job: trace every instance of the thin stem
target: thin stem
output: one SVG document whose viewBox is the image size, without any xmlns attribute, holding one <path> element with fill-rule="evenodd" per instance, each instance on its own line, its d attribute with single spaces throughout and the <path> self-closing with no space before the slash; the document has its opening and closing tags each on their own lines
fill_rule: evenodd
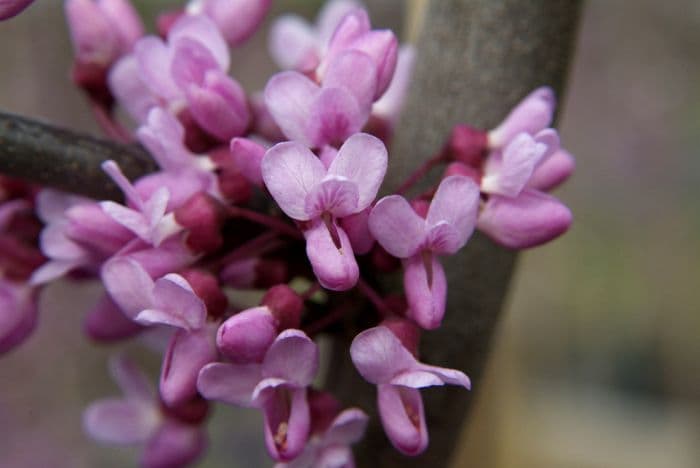
<svg viewBox="0 0 700 468">
<path fill-rule="evenodd" d="M 247 219 L 258 224 L 266 226 L 278 232 L 297 239 L 303 239 L 302 233 L 295 227 L 275 217 L 244 208 L 235 206 L 227 207 L 228 214 L 234 217 Z"/>
<path fill-rule="evenodd" d="M 394 314 L 382 298 L 377 291 L 368 284 L 363 278 L 359 278 L 357 284 L 357 288 L 373 305 L 377 310 L 382 318 L 386 318 Z"/>
<path fill-rule="evenodd" d="M 427 160 L 412 173 L 408 176 L 395 192 L 395 194 L 402 195 L 429 172 L 434 167 L 443 162 L 443 157 L 442 153 L 439 153 Z"/>
</svg>

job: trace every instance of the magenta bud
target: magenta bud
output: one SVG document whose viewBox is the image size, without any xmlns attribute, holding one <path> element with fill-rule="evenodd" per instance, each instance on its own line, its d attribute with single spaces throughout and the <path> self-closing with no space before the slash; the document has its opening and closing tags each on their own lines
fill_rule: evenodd
<svg viewBox="0 0 700 468">
<path fill-rule="evenodd" d="M 232 162 L 238 169 L 243 176 L 251 183 L 259 187 L 263 187 L 263 182 L 261 170 L 261 165 L 262 159 L 266 151 L 265 147 L 255 141 L 245 138 L 232 138 L 230 145 L 230 155 Z"/>
<path fill-rule="evenodd" d="M 572 215 L 569 209 L 557 199 L 544 193 L 530 189 L 524 189 L 517 198 L 512 198 L 494 195 L 489 198 L 479 215 L 477 224 L 478 228 L 496 242 L 506 247 L 517 249 L 532 247 L 545 243 L 557 237 L 567 231 L 572 221 Z"/>
<path fill-rule="evenodd" d="M 387 327 L 401 342 L 406 349 L 412 353 L 414 357 L 418 357 L 418 353 L 421 330 L 412 321 L 400 318 L 390 318 L 381 322 L 380 325 Z"/>
<path fill-rule="evenodd" d="M 5 0 L 0 2 L 0 20 L 8 19 L 17 15 L 30 5 L 34 0 Z"/>
<path fill-rule="evenodd" d="M 453 162 L 448 165 L 443 174 L 443 179 L 453 175 L 458 175 L 467 177 L 473 180 L 477 185 L 481 184 L 482 173 L 478 170 L 471 166 L 464 164 L 460 162 Z"/>
<path fill-rule="evenodd" d="M 183 330 L 179 330 L 172 336 L 162 364 L 160 379 L 160 392 L 163 402 L 168 406 L 177 406 L 194 398 L 197 394 L 196 382 L 200 370 L 207 364 L 217 359 L 217 351 L 214 339 L 214 328 L 206 325 L 204 328 L 190 332 Z"/>
<path fill-rule="evenodd" d="M 209 272 L 199 269 L 189 269 L 179 273 L 185 278 L 192 288 L 195 294 L 205 303 L 209 318 L 217 318 L 222 316 L 228 306 L 228 300 L 226 296 L 223 292 L 216 277 Z"/>
<path fill-rule="evenodd" d="M 216 250 L 222 245 L 223 241 L 220 230 L 224 215 L 223 210 L 218 201 L 209 195 L 203 192 L 199 192 L 191 197 L 185 204 L 175 210 L 174 214 L 176 222 L 189 231 L 187 238 L 187 244 L 194 252 L 210 252 Z"/>
<path fill-rule="evenodd" d="M 317 390 L 313 389 L 309 389 L 307 396 L 311 418 L 311 434 L 322 434 L 329 428 L 334 419 L 340 412 L 342 408 L 340 403 L 330 392 Z"/>
<path fill-rule="evenodd" d="M 83 323 L 84 332 L 92 339 L 99 342 L 110 342 L 117 341 L 132 337 L 144 330 L 144 327 L 133 321 L 123 313 L 117 304 L 115 304 L 108 294 L 104 294 L 87 314 Z"/>
<path fill-rule="evenodd" d="M 196 395 L 193 399 L 182 403 L 176 406 L 170 407 L 163 404 L 161 406 L 161 410 L 166 414 L 184 423 L 195 425 L 201 424 L 208 416 L 210 406 L 208 400 L 206 400 L 199 395 Z"/>
<path fill-rule="evenodd" d="M 487 155 L 488 149 L 488 135 L 486 131 L 474 128 L 467 125 L 460 124 L 453 127 L 446 146 L 443 151 L 446 158 L 477 168 L 481 167 L 484 159 Z"/>
<path fill-rule="evenodd" d="M 222 354 L 235 363 L 243 364 L 261 362 L 278 333 L 278 322 L 266 305 L 245 310 L 229 318 L 219 327 L 216 339 L 217 345 Z"/>
<path fill-rule="evenodd" d="M 0 281 L 0 354 L 5 353 L 17 346 L 27 339 L 36 326 L 38 310 L 37 305 L 37 298 L 34 290 L 28 287 L 11 283 L 1 278 Z"/>
<path fill-rule="evenodd" d="M 170 420 L 166 422 L 149 441 L 142 455 L 140 465 L 145 468 L 167 468 L 188 466 L 197 460 L 203 453 L 207 443 L 205 432 L 199 427 Z"/>
<path fill-rule="evenodd" d="M 528 182 L 527 186 L 541 191 L 548 191 L 552 190 L 568 179 L 575 169 L 575 159 L 570 153 L 562 149 L 556 151 L 539 166 L 535 170 L 533 174 Z"/>
<path fill-rule="evenodd" d="M 291 288 L 285 284 L 279 284 L 270 288 L 263 298 L 261 304 L 267 306 L 273 315 L 278 321 L 279 324 L 278 329 L 281 331 L 287 329 L 295 329 L 299 327 L 300 323 L 301 315 L 304 305 L 303 299 Z"/>
</svg>

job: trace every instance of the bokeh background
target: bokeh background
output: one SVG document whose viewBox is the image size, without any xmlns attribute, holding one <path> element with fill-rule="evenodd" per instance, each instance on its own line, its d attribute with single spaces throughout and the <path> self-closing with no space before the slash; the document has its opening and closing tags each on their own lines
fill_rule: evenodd
<svg viewBox="0 0 700 468">
<path fill-rule="evenodd" d="M 589 0 L 586 5 L 560 124 L 564 142 L 579 160 L 576 175 L 558 194 L 576 214 L 574 227 L 564 238 L 521 255 L 487 376 L 478 389 L 478 402 L 467 426 L 454 465 L 459 467 L 624 468 L 697 468 L 700 463 L 700 205 L 700 4 L 695 0 L 652 1 Z M 113 348 L 92 346 L 81 334 L 80 323 L 86 306 L 98 296 L 94 286 L 62 283 L 45 290 L 40 328 L 27 344 L 0 360 L 0 467 L 18 468 L 43 467 L 66 468 L 131 466 L 135 450 L 100 447 L 88 440 L 81 431 L 80 411 L 89 401 L 116 393 L 104 365 Z M 0 109 L 99 134 L 82 97 L 67 78 L 72 55 L 59 1 L 39 1 L 18 18 L 0 24 Z M 201 467 L 249 467 L 273 465 L 263 452 L 259 417 L 255 412 L 218 408 L 213 418 L 211 450 Z M 233 73 L 249 89 L 260 89 L 274 68 L 266 54 L 264 32 L 234 54 Z M 403 0 L 369 0 L 374 23 L 401 30 Z M 291 8 L 311 18 L 320 1 L 277 0 L 274 13 Z M 140 345 L 128 349 L 157 372 L 157 358 Z M 141 1 L 138 8 L 151 20 L 156 9 L 173 2 Z"/>
</svg>

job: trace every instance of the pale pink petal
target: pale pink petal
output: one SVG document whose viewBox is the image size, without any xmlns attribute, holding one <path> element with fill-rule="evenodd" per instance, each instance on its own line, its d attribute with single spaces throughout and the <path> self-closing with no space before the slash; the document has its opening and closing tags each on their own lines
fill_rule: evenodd
<svg viewBox="0 0 700 468">
<path fill-rule="evenodd" d="M 443 238 L 446 242 L 440 242 L 439 248 L 433 249 L 439 253 L 452 254 L 464 246 L 475 228 L 478 209 L 480 192 L 477 184 L 467 177 L 455 175 L 442 180 L 431 202 L 426 219 L 427 224 L 433 237 L 432 230 L 439 224 L 444 222 L 454 229 L 456 235 Z M 433 241 L 430 245 L 439 245 Z"/>
<path fill-rule="evenodd" d="M 277 74 L 272 77 L 266 86 L 264 93 L 265 104 L 276 123 L 288 138 L 302 142 L 308 146 L 313 145 L 308 136 L 307 131 L 312 104 L 320 90 L 314 82 L 300 73 L 290 71 Z"/>
<path fill-rule="evenodd" d="M 319 363 L 318 346 L 300 330 L 289 329 L 282 332 L 275 340 L 267 352 L 263 362 L 262 372 L 264 377 L 271 377 L 280 378 L 299 387 L 305 387 L 309 385 L 315 376 Z"/>
<path fill-rule="evenodd" d="M 262 406 L 264 414 L 264 426 L 265 440 L 268 452 L 275 460 L 282 461 L 292 460 L 302 452 L 308 438 L 310 427 L 310 413 L 305 388 L 297 389 L 289 389 L 283 388 L 270 389 L 266 392 Z"/>
<path fill-rule="evenodd" d="M 260 306 L 240 312 L 227 319 L 218 329 L 217 338 L 217 345 L 222 354 L 236 363 L 242 364 L 246 363 L 261 362 L 277 334 L 277 321 L 267 306 Z"/>
<path fill-rule="evenodd" d="M 157 106 L 158 104 L 154 96 L 146 85 L 141 77 L 139 65 L 134 54 L 129 54 L 118 61 L 111 68 L 108 77 L 109 88 L 119 102 L 133 119 L 139 122 L 146 121 L 150 109 Z"/>
<path fill-rule="evenodd" d="M 135 42 L 144 35 L 144 28 L 138 13 L 129 0 L 100 0 L 98 4 L 103 13 L 110 21 L 120 39 L 123 51 L 127 51 L 132 48 Z"/>
<path fill-rule="evenodd" d="M 544 161 L 534 172 L 527 185 L 528 187 L 542 191 L 548 191 L 552 190 L 568 179 L 573 172 L 576 164 L 573 156 L 567 151 L 560 148 Z"/>
<path fill-rule="evenodd" d="M 380 245 L 393 256 L 400 258 L 407 258 L 415 254 L 424 242 L 426 238 L 426 231 L 425 220 L 418 215 L 411 206 L 403 197 L 395 195 L 382 198 L 372 209 L 369 219 L 369 227 L 370 231 Z"/>
<path fill-rule="evenodd" d="M 91 203 L 92 201 L 86 198 L 70 194 L 47 188 L 40 191 L 36 198 L 36 213 L 40 220 L 47 224 L 61 220 L 65 217 L 65 211 L 80 203 Z"/>
<path fill-rule="evenodd" d="M 262 176 L 269 191 L 279 206 L 289 217 L 299 220 L 309 220 L 310 218 L 306 212 L 305 203 L 306 197 L 323 178 L 326 173 L 324 166 L 314 154 L 300 143 L 292 142 L 285 142 L 276 145 L 269 149 L 263 158 L 261 166 Z"/>
<path fill-rule="evenodd" d="M 467 389 L 471 389 L 471 383 L 467 375 L 460 371 L 453 369 L 434 366 L 424 364 L 420 364 L 420 371 L 431 373 L 439 378 L 443 382 L 446 384 L 462 386 Z"/>
<path fill-rule="evenodd" d="M 133 318 L 143 310 L 151 306 L 154 300 L 153 293 L 154 282 L 141 265 L 135 261 L 127 258 L 114 258 L 102 266 L 101 277 L 107 291 L 113 299 L 127 316 Z"/>
<path fill-rule="evenodd" d="M 424 329 L 431 330 L 440 327 L 445 311 L 447 284 L 444 269 L 435 255 L 424 253 L 421 255 L 416 255 L 404 261 L 404 289 L 409 307 L 407 315 Z"/>
<path fill-rule="evenodd" d="M 176 172 L 185 168 L 192 167 L 195 155 L 184 146 L 185 130 L 181 123 L 170 113 L 160 108 L 154 108 L 149 112 L 147 122 L 137 130 L 138 139 L 149 151 L 162 170 Z"/>
<path fill-rule="evenodd" d="M 235 166 L 248 181 L 258 186 L 263 186 L 263 181 L 261 169 L 262 160 L 266 151 L 264 146 L 250 139 L 244 138 L 233 138 L 230 143 L 230 149 L 231 157 Z"/>
<path fill-rule="evenodd" d="M 559 236 L 567 231 L 572 221 L 572 215 L 569 209 L 556 198 L 532 189 L 524 189 L 517 198 L 491 196 L 480 213 L 478 221 L 478 228 L 496 242 L 507 247 L 518 249 L 532 247 L 545 243 Z"/>
<path fill-rule="evenodd" d="M 330 220 L 327 225 L 321 220 L 317 220 L 304 234 L 306 241 L 306 252 L 313 269 L 315 275 L 323 287 L 331 290 L 340 291 L 351 289 L 357 282 L 359 275 L 359 269 L 349 240 L 345 232 L 337 225 L 335 220 Z"/>
<path fill-rule="evenodd" d="M 341 445 L 348 445 L 353 444 L 361 440 L 365 433 L 369 418 L 363 411 L 357 408 L 350 408 L 340 413 L 333 421 L 323 437 L 323 444 L 327 446 L 336 444 Z"/>
<path fill-rule="evenodd" d="M 161 323 L 176 326 L 188 330 L 198 330 L 205 324 L 207 311 L 204 303 L 193 291 L 190 285 L 178 274 L 169 274 L 156 281 L 153 290 L 153 303 L 151 307 L 138 314 L 135 319 L 139 322 L 145 324 L 152 324 Z"/>
<path fill-rule="evenodd" d="M 405 455 L 414 456 L 420 454 L 428 447 L 428 435 L 425 420 L 422 398 L 418 390 L 411 388 L 386 384 L 378 385 L 377 394 L 377 403 L 382 424 L 385 432 L 395 448 Z"/>
<path fill-rule="evenodd" d="M 152 238 L 152 231 L 151 226 L 140 211 L 132 209 L 111 201 L 104 201 L 99 203 L 103 211 L 110 217 L 119 224 L 135 234 L 140 238 L 146 242 L 150 242 Z"/>
<path fill-rule="evenodd" d="M 377 89 L 377 71 L 376 66 L 371 57 L 363 52 L 353 49 L 341 53 L 332 59 L 329 63 L 323 78 L 322 85 L 324 88 L 343 87 L 352 93 L 357 101 L 360 108 L 364 110 L 370 108 L 375 96 Z"/>
<path fill-rule="evenodd" d="M 230 63 L 230 56 L 228 47 L 215 23 L 207 17 L 200 15 L 185 15 L 175 23 L 168 34 L 168 42 L 174 46 L 177 46 L 178 42 L 185 38 L 197 41 L 206 47 L 215 59 L 219 67 L 223 71 L 227 71 Z"/>
<path fill-rule="evenodd" d="M 386 326 L 379 326 L 364 331 L 355 337 L 350 348 L 350 355 L 355 366 L 364 379 L 373 384 L 389 383 L 395 376 L 401 372 L 415 368 L 419 364 L 411 353 L 406 349 L 398 338 Z"/>
<path fill-rule="evenodd" d="M 413 69 L 415 61 L 415 48 L 411 45 L 403 45 L 399 50 L 396 68 L 393 78 L 387 89 L 380 99 L 375 102 L 372 108 L 372 114 L 376 115 L 386 120 L 393 126 L 397 124 L 411 81 Z"/>
<path fill-rule="evenodd" d="M 307 120 L 306 135 L 307 140 L 312 147 L 319 148 L 327 144 L 339 145 L 352 135 L 360 131 L 368 119 L 369 109 L 362 109 L 352 93 L 345 88 L 323 88 L 313 102 L 309 110 L 309 116 Z"/>
<path fill-rule="evenodd" d="M 317 39 L 315 34 L 308 22 L 296 15 L 286 14 L 276 19 L 271 28 L 269 39 L 269 50 L 275 63 L 283 69 L 292 69 L 302 71 L 312 70 L 317 66 L 319 61 Z"/>
<path fill-rule="evenodd" d="M 70 271 L 80 266 L 82 266 L 88 261 L 85 259 L 75 259 L 71 260 L 61 260 L 49 261 L 45 263 L 40 267 L 34 271 L 30 279 L 29 283 L 34 286 L 45 284 L 58 278 Z"/>
<path fill-rule="evenodd" d="M 255 33 L 263 20 L 271 5 L 272 0 L 207 0 L 205 6 L 205 12 L 217 25 L 228 43 L 232 46 L 236 46 L 244 42 Z"/>
<path fill-rule="evenodd" d="M 38 311 L 37 296 L 32 291 L 32 289 L 23 285 L 17 285 L 1 278 L 0 281 L 0 354 L 7 352 L 19 345 L 29 336 L 36 326 Z"/>
<path fill-rule="evenodd" d="M 202 396 L 208 399 L 245 407 L 253 407 L 252 397 L 253 391 L 261 379 L 261 366 L 257 364 L 240 365 L 224 363 L 209 363 L 201 369 L 197 382 L 197 387 Z"/>
<path fill-rule="evenodd" d="M 228 141 L 233 137 L 243 134 L 248 126 L 250 118 L 245 92 L 237 82 L 221 72 L 211 71 L 206 74 L 203 87 L 192 86 L 188 87 L 186 93 L 191 114 L 203 130 L 223 141 Z"/>
<path fill-rule="evenodd" d="M 551 88 L 547 87 L 540 87 L 533 91 L 520 102 L 510 113 L 499 126 L 489 132 L 488 139 L 491 148 L 501 148 L 506 145 L 518 134 L 524 132 L 533 135 L 551 124 L 556 103 L 555 97 Z"/>
<path fill-rule="evenodd" d="M 381 97 L 387 89 L 393 77 L 397 62 L 398 54 L 398 41 L 394 33 L 389 30 L 374 30 L 362 35 L 352 43 L 352 49 L 366 54 L 371 58 L 375 65 L 376 73 L 376 87 L 373 101 Z"/>
<path fill-rule="evenodd" d="M 93 438 L 100 442 L 124 445 L 142 443 L 149 439 L 156 431 L 161 421 L 160 415 L 157 409 L 149 404 L 135 400 L 105 399 L 91 404 L 85 411 L 83 415 L 83 424 L 86 432 Z"/>
<path fill-rule="evenodd" d="M 149 36 L 141 39 L 135 44 L 134 52 L 140 72 L 140 76 L 143 82 L 152 94 L 158 96 L 167 101 L 174 101 L 181 98 L 182 94 L 179 88 L 168 71 L 170 68 L 173 56 L 173 51 L 160 39 L 153 36 Z"/>
<path fill-rule="evenodd" d="M 190 84 L 202 85 L 204 81 L 204 77 L 207 72 L 212 70 L 221 71 L 218 67 L 218 63 L 207 47 L 197 40 L 189 37 L 182 37 L 173 48 L 173 58 L 169 69 L 168 70 L 176 84 L 184 91 Z"/>
<path fill-rule="evenodd" d="M 387 150 L 383 142 L 372 135 L 362 133 L 353 135 L 343 144 L 328 170 L 328 174 L 344 177 L 358 185 L 359 194 L 358 211 L 366 208 L 374 200 L 386 173 L 388 162 L 388 155 Z"/>
<path fill-rule="evenodd" d="M 357 185 L 351 181 L 341 177 L 329 176 L 318 185 L 306 196 L 305 205 L 305 211 L 310 218 L 320 217 L 323 213 L 329 213 L 335 217 L 340 218 L 347 216 L 358 211 L 358 201 L 359 197 Z"/>
<path fill-rule="evenodd" d="M 362 9 L 356 9 L 347 13 L 342 19 L 335 30 L 329 42 L 327 56 L 332 56 L 350 47 L 354 41 L 364 34 L 370 31 L 371 26 L 369 17 L 366 11 Z"/>
<path fill-rule="evenodd" d="M 501 160 L 497 167 L 492 169 L 487 165 L 481 184 L 481 190 L 487 193 L 513 197 L 517 196 L 524 187 L 547 151 L 547 145 L 536 141 L 533 137 L 525 133 L 520 133 L 507 144 L 500 156 Z"/>
<path fill-rule="evenodd" d="M 325 47 L 328 43 L 339 24 L 346 15 L 354 10 L 362 8 L 362 3 L 354 0 L 328 0 L 323 6 L 317 15 L 316 24 L 318 34 L 318 38 L 321 45 Z"/>
<path fill-rule="evenodd" d="M 335 468 L 339 467 L 346 468 L 355 468 L 355 461 L 350 447 L 344 446 L 336 446 L 327 447 L 323 450 L 322 450 L 314 467 L 325 468 Z"/>
</svg>

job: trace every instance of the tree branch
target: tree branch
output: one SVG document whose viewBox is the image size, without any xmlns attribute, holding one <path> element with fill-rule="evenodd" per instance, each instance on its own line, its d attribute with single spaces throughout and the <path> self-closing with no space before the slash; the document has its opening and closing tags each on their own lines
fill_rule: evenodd
<svg viewBox="0 0 700 468">
<path fill-rule="evenodd" d="M 398 187 L 402 180 L 443 144 L 452 126 L 461 122 L 484 128 L 494 127 L 520 99 L 538 86 L 550 84 L 561 98 L 582 2 L 574 0 L 430 0 L 423 14 L 423 27 L 418 38 L 418 53 L 413 84 L 392 151 L 387 186 Z M 470 393 L 460 388 L 442 387 L 423 391 L 431 443 L 425 454 L 412 459 L 402 456 L 391 447 L 382 430 L 375 412 L 365 440 L 355 449 L 358 467 L 443 467 L 448 466 L 475 395 L 481 390 L 482 375 L 488 359 L 490 346 L 515 263 L 515 253 L 496 246 L 484 237 L 477 234 L 460 254 L 445 263 L 449 283 L 448 310 L 441 329 L 425 333 L 421 348 L 421 359 L 428 363 L 460 369 L 471 375 L 474 390 Z M 328 381 L 347 403 L 356 404 L 367 410 L 376 407 L 374 386 L 361 382 L 348 357 L 347 342 L 337 345 Z"/>
<path fill-rule="evenodd" d="M 24 179 L 30 182 L 100 199 L 121 199 L 121 194 L 119 190 L 102 170 L 99 164 L 108 159 L 116 161 L 127 176 L 132 179 L 156 170 L 155 162 L 139 145 L 124 145 L 63 129 L 15 115 L 0 112 L 0 173 Z"/>
</svg>

